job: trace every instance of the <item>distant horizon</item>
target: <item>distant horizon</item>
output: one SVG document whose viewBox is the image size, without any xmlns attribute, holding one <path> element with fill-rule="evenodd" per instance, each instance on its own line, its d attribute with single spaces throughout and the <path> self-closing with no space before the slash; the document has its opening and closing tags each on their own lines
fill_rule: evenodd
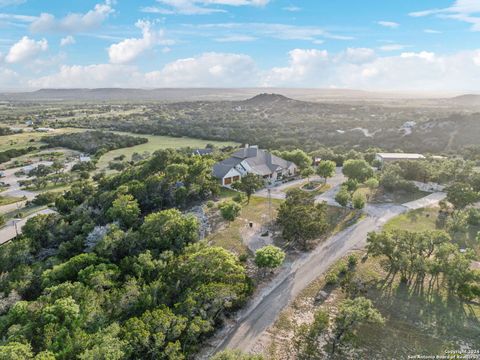
<svg viewBox="0 0 480 360">
<path fill-rule="evenodd" d="M 433 98 L 452 97 L 474 95 L 480 95 L 480 92 L 468 91 L 444 91 L 388 90 L 372 90 L 349 88 L 322 88 L 300 87 L 215 87 L 210 87 L 57 87 L 29 89 L 0 89 L 0 94 L 29 94 L 44 91 L 93 91 L 100 90 L 159 91 L 163 90 L 168 91 L 190 91 L 194 90 L 229 91 L 256 91 L 260 94 L 265 93 L 283 95 L 281 91 L 298 91 L 296 92 L 306 91 L 314 93 L 337 93 L 340 97 L 342 92 L 349 93 L 362 93 L 373 96 L 378 95 L 390 95 L 396 97 L 409 96 L 422 98 L 435 97 Z"/>
</svg>

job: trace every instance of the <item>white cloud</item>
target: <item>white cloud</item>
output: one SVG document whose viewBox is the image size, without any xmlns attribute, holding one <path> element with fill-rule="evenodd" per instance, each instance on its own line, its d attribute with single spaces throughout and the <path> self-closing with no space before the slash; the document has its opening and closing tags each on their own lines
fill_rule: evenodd
<svg viewBox="0 0 480 360">
<path fill-rule="evenodd" d="M 157 0 L 157 2 L 161 4 L 162 7 L 156 6 L 150 6 L 141 8 L 141 11 L 149 13 L 154 13 L 167 15 L 168 14 L 198 15 L 213 14 L 211 13 L 225 12 L 225 10 L 217 7 L 211 7 L 214 6 L 254 6 L 259 7 L 267 5 L 271 0 Z"/>
<path fill-rule="evenodd" d="M 34 88 L 45 87 L 223 87 L 288 86 L 322 88 L 353 88 L 370 90 L 455 92 L 480 91 L 480 50 L 458 52 L 453 54 L 443 55 L 427 51 L 413 52 L 404 52 L 398 55 L 386 56 L 377 54 L 372 48 L 349 48 L 337 53 L 330 53 L 325 50 L 315 49 L 293 49 L 288 54 L 288 63 L 284 66 L 260 70 L 250 56 L 242 54 L 222 53 L 206 53 L 193 57 L 176 60 L 155 71 L 144 73 L 135 66 L 118 64 L 99 64 L 87 66 L 61 66 L 58 73 L 30 80 L 29 85 Z M 2 77 L 0 69 L 0 82 Z"/>
<path fill-rule="evenodd" d="M 424 32 L 430 34 L 441 34 L 442 32 L 438 30 L 430 29 L 425 29 Z"/>
<path fill-rule="evenodd" d="M 3 90 L 12 90 L 17 88 L 19 84 L 20 79 L 18 74 L 12 70 L 5 68 L 4 68 L 0 66 L 0 91 Z"/>
<path fill-rule="evenodd" d="M 259 76 L 254 60 L 249 56 L 241 54 L 219 53 L 205 53 L 200 56 L 177 60 L 164 66 L 161 70 L 148 73 L 145 75 L 146 81 L 150 86 L 177 87 L 206 87 L 213 86 L 224 87 L 253 86 L 257 83 Z"/>
<path fill-rule="evenodd" d="M 355 62 L 355 57 L 351 58 L 342 53 L 328 56 L 319 56 L 318 51 L 296 49 L 290 52 L 290 61 L 289 66 L 282 68 L 273 68 L 265 74 L 262 84 L 268 86 L 293 86 L 327 88 L 331 87 L 342 88 L 354 88 L 372 90 L 411 91 L 480 91 L 480 50 L 459 52 L 451 55 L 440 55 L 430 52 L 407 52 L 394 56 L 376 56 L 366 57 L 363 62 Z"/>
<path fill-rule="evenodd" d="M 71 66 L 63 65 L 58 73 L 51 75 L 33 79 L 28 82 L 30 87 L 37 88 L 82 88 L 115 87 L 138 86 L 142 86 L 142 78 L 138 77 L 136 68 L 131 66 L 106 64 L 96 64 L 92 65 L 84 66 L 77 65 Z"/>
<path fill-rule="evenodd" d="M 9 51 L 4 60 L 8 63 L 17 63 L 25 61 L 30 59 L 34 57 L 40 53 L 46 51 L 48 48 L 48 43 L 46 39 L 44 39 L 37 41 L 26 36 L 25 36 L 12 46 Z"/>
<path fill-rule="evenodd" d="M 228 35 L 230 36 L 226 36 L 213 39 L 218 42 L 246 42 L 255 41 L 256 39 L 255 37 L 246 35 Z"/>
<path fill-rule="evenodd" d="M 109 47 L 108 51 L 110 62 L 114 64 L 122 64 L 129 63 L 135 60 L 143 53 L 158 44 L 165 45 L 171 45 L 173 42 L 164 38 L 164 34 L 163 31 L 154 31 L 152 28 L 152 22 L 139 20 L 136 24 L 137 27 L 142 30 L 142 38 L 132 38 L 126 39 Z"/>
<path fill-rule="evenodd" d="M 31 32 L 61 32 L 74 33 L 98 28 L 114 11 L 112 6 L 113 2 L 108 0 L 104 3 L 95 4 L 94 8 L 86 13 L 71 13 L 61 19 L 57 19 L 54 15 L 47 13 L 43 13 L 31 23 L 30 28 Z"/>
<path fill-rule="evenodd" d="M 286 11 L 293 12 L 298 12 L 302 10 L 300 7 L 296 6 L 288 6 L 281 8 Z"/>
<path fill-rule="evenodd" d="M 70 35 L 65 37 L 60 40 L 60 46 L 62 46 L 62 47 L 75 44 L 76 41 L 74 37 Z"/>
<path fill-rule="evenodd" d="M 159 70 L 146 73 L 141 73 L 136 66 L 115 64 L 98 64 L 87 66 L 62 66 L 58 73 L 30 80 L 28 85 L 33 88 L 61 88 L 88 87 L 92 88 L 103 87 L 175 87 L 244 86 L 255 86 L 260 76 L 253 59 L 246 55 L 240 54 L 218 53 L 205 53 L 196 57 L 180 59 L 166 65 Z"/>
<path fill-rule="evenodd" d="M 389 21 L 378 21 L 377 24 L 384 27 L 393 28 L 391 29 L 397 28 L 401 25 L 395 22 Z"/>
<path fill-rule="evenodd" d="M 468 23 L 472 25 L 471 28 L 472 31 L 480 31 L 480 16 L 474 16 L 480 14 L 480 1 L 476 0 L 456 0 L 452 6 L 445 8 L 441 8 L 429 9 L 410 13 L 409 15 L 413 17 L 421 17 L 430 16 L 434 15 L 440 18 L 452 19 Z"/>
<path fill-rule="evenodd" d="M 26 0 L 0 0 L 0 7 L 5 7 L 9 6 L 18 5 L 22 4 L 26 2 Z"/>
<path fill-rule="evenodd" d="M 385 44 L 387 45 L 380 46 L 379 49 L 383 51 L 395 51 L 402 50 L 406 48 L 406 46 L 401 44 Z"/>
<path fill-rule="evenodd" d="M 245 35 L 257 38 L 260 37 L 266 37 L 284 40 L 297 40 L 310 41 L 314 42 L 320 40 L 319 38 L 325 38 L 337 40 L 350 40 L 354 37 L 333 34 L 319 27 L 313 26 L 299 26 L 287 24 L 275 23 L 215 23 L 195 25 L 189 25 L 198 30 L 213 30 L 221 32 L 223 38 L 227 32 L 241 32 Z"/>
</svg>

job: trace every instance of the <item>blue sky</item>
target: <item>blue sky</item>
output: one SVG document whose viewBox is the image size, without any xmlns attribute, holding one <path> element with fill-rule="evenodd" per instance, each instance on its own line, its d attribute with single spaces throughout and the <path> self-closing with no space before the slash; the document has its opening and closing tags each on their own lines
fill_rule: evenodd
<svg viewBox="0 0 480 360">
<path fill-rule="evenodd" d="M 480 90 L 480 0 L 307 0 L 143 0 L 139 1 L 105 0 L 62 1 L 58 0 L 0 0 L 0 89 L 34 89 L 44 87 L 252 87 L 269 86 L 335 88 L 355 88 L 373 90 L 457 92 Z"/>
</svg>

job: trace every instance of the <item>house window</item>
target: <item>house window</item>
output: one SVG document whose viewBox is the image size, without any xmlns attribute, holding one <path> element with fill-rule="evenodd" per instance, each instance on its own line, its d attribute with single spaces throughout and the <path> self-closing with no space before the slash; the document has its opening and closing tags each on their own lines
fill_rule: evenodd
<svg viewBox="0 0 480 360">
<path fill-rule="evenodd" d="M 236 182 L 240 180 L 240 176 L 234 176 L 233 178 L 233 182 Z"/>
<path fill-rule="evenodd" d="M 224 185 L 230 185 L 232 183 L 232 179 L 230 176 L 229 178 L 225 178 L 224 181 Z"/>
</svg>

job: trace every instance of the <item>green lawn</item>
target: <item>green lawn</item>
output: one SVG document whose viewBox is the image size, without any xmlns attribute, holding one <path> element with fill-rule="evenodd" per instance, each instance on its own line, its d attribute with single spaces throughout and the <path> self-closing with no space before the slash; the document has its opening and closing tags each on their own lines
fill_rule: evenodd
<svg viewBox="0 0 480 360">
<path fill-rule="evenodd" d="M 97 165 L 99 169 L 105 169 L 108 167 L 108 163 L 118 156 L 122 155 L 126 155 L 126 160 L 130 160 L 133 153 L 153 152 L 160 149 L 189 147 L 196 148 L 204 148 L 208 144 L 212 144 L 218 146 L 239 145 L 232 142 L 223 142 L 190 138 L 182 137 L 181 138 L 165 136 L 147 135 L 118 132 L 114 132 L 119 134 L 143 137 L 148 139 L 147 143 L 132 147 L 114 150 L 107 153 L 101 157 Z"/>
<path fill-rule="evenodd" d="M 437 229 L 436 221 L 438 216 L 438 208 L 422 208 L 424 209 L 413 210 L 400 215 L 390 220 L 384 227 L 385 230 L 393 230 L 398 229 L 418 232 Z"/>
<path fill-rule="evenodd" d="M 2 206 L 12 204 L 26 199 L 19 197 L 4 196 L 0 196 L 0 206 Z"/>
<path fill-rule="evenodd" d="M 435 207 L 433 208 L 426 208 L 410 211 L 400 215 L 390 220 L 384 227 L 385 230 L 394 230 L 396 229 L 412 231 L 446 230 L 443 224 L 443 221 L 438 221 L 439 209 Z M 476 239 L 477 235 L 480 230 L 480 226 L 468 226 L 467 232 L 457 232 L 452 235 L 453 242 L 462 248 L 468 248 L 473 249 L 480 257 L 480 244 Z"/>
</svg>

